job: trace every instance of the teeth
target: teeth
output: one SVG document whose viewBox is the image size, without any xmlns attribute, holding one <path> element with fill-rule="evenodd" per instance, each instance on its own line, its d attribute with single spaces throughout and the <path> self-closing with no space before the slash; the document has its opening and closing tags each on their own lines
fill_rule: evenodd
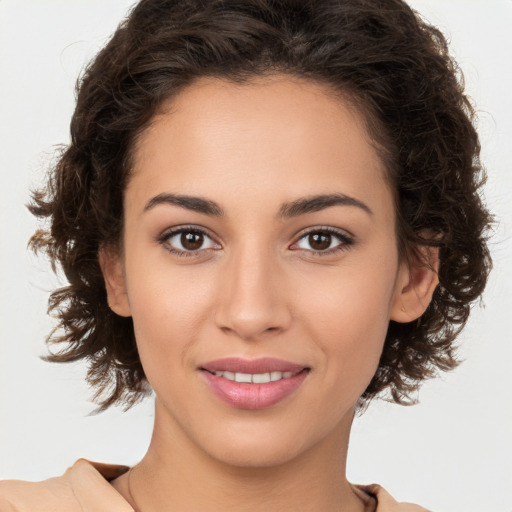
<svg viewBox="0 0 512 512">
<path fill-rule="evenodd" d="M 252 381 L 252 375 L 250 374 L 240 373 L 236 373 L 235 376 L 235 380 L 236 382 L 251 383 Z"/>
<path fill-rule="evenodd" d="M 223 377 L 229 380 L 238 382 L 243 383 L 256 383 L 260 384 L 272 382 L 280 380 L 284 378 L 289 378 L 293 376 L 293 372 L 282 372 L 276 371 L 259 374 L 237 373 L 226 371 L 215 371 L 214 373 L 216 376 Z"/>
<path fill-rule="evenodd" d="M 263 383 L 267 383 L 271 381 L 271 376 L 268 372 L 263 374 L 253 374 L 252 377 L 252 382 L 254 383 L 258 383 L 262 384 Z"/>
<path fill-rule="evenodd" d="M 282 372 L 276 371 L 270 373 L 270 380 L 272 381 L 276 381 L 281 379 L 283 375 Z"/>
</svg>

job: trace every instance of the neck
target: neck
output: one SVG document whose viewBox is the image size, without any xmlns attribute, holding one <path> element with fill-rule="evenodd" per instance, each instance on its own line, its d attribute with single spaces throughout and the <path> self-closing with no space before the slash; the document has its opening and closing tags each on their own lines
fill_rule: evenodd
<svg viewBox="0 0 512 512">
<path fill-rule="evenodd" d="M 345 472 L 349 435 L 353 414 L 344 419 L 335 430 L 310 449 L 289 460 L 263 466 L 233 465 L 213 457 L 195 445 L 169 417 L 161 404 L 157 400 L 155 414 L 155 425 L 150 446 L 146 455 L 130 472 L 129 486 L 117 486 L 118 489 L 138 512 L 146 512 L 174 510 L 201 510 L 230 512 L 247 510 L 253 512 L 273 510 L 286 511 L 362 511 L 364 507 L 353 491 L 346 478 Z"/>
</svg>

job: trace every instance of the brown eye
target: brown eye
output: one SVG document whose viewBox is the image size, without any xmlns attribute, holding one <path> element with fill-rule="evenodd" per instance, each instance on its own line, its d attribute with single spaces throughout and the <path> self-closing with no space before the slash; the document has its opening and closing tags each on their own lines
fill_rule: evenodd
<svg viewBox="0 0 512 512">
<path fill-rule="evenodd" d="M 188 256 L 202 253 L 203 251 L 213 249 L 218 249 L 221 247 L 216 243 L 214 242 L 210 236 L 201 230 L 188 228 L 181 228 L 173 231 L 173 232 L 166 234 L 160 238 L 160 243 L 169 251 L 180 256 Z"/>
<path fill-rule="evenodd" d="M 334 228 L 326 228 L 322 229 L 318 229 L 304 234 L 295 245 L 295 248 L 308 251 L 317 255 L 328 255 L 346 249 L 354 243 L 353 238 L 342 231 L 335 230 Z"/>
<path fill-rule="evenodd" d="M 180 239 L 181 244 L 184 249 L 193 251 L 194 250 L 200 249 L 204 241 L 204 237 L 202 233 L 198 232 L 182 232 Z"/>
<path fill-rule="evenodd" d="M 321 251 L 325 250 L 329 248 L 331 244 L 332 236 L 328 233 L 314 233 L 309 235 L 308 236 L 308 240 L 309 244 L 312 249 Z"/>
</svg>

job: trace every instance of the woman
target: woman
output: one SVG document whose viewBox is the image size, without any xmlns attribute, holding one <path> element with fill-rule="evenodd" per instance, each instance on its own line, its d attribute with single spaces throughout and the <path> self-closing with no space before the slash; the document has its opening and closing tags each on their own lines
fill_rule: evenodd
<svg viewBox="0 0 512 512">
<path fill-rule="evenodd" d="M 89 360 L 89 379 L 101 410 L 119 402 L 131 406 L 152 388 L 156 396 L 154 434 L 147 455 L 132 469 L 79 462 L 63 477 L 37 484 L 6 482 L 0 487 L 6 510 L 58 507 L 121 510 L 415 510 L 397 503 L 379 486 L 357 487 L 346 481 L 345 463 L 353 414 L 381 392 L 406 404 L 422 380 L 456 365 L 452 343 L 467 319 L 470 304 L 482 294 L 490 264 L 485 238 L 490 219 L 478 196 L 482 176 L 477 135 L 471 123 L 471 112 L 440 32 L 420 21 L 404 3 L 393 0 L 378 2 L 167 2 L 147 0 L 139 4 L 84 74 L 71 127 L 73 140 L 58 162 L 45 191 L 35 194 L 32 213 L 51 220 L 51 231 L 36 233 L 30 243 L 62 266 L 70 285 L 52 295 L 51 304 L 64 330 L 50 339 L 61 350 L 49 358 L 54 361 Z"/>
</svg>

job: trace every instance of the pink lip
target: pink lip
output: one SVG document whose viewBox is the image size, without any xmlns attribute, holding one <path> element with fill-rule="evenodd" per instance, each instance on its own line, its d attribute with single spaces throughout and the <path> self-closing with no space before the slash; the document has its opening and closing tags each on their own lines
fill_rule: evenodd
<svg viewBox="0 0 512 512">
<path fill-rule="evenodd" d="M 244 373 L 263 373 L 275 371 L 296 373 L 306 368 L 306 366 L 274 358 L 263 358 L 252 360 L 237 358 L 224 358 L 211 361 L 200 367 L 211 372 L 218 371 L 226 371 Z"/>
<path fill-rule="evenodd" d="M 283 400 L 295 391 L 302 383 L 309 373 L 309 369 L 301 365 L 281 360 L 270 358 L 266 358 L 255 360 L 247 360 L 235 358 L 227 358 L 213 361 L 206 364 L 201 367 L 203 377 L 209 387 L 216 396 L 226 403 L 236 408 L 253 410 L 267 408 Z M 280 380 L 262 384 L 240 383 L 209 373 L 215 371 L 226 371 L 244 373 L 265 373 L 275 371 L 295 373 L 292 377 L 286 378 Z"/>
</svg>

